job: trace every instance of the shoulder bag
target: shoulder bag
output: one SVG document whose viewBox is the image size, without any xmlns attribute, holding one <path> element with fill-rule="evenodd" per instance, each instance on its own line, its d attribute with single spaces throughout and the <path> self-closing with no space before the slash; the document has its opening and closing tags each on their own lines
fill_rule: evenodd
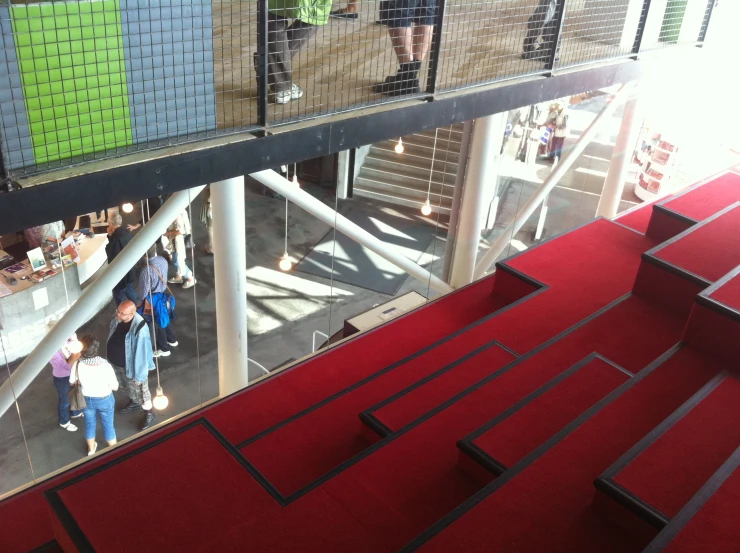
<svg viewBox="0 0 740 553">
<path fill-rule="evenodd" d="M 86 406 L 86 402 L 81 387 L 79 379 L 79 362 L 76 362 L 74 367 L 76 378 L 76 380 L 68 392 L 68 397 L 71 410 L 76 411 L 83 410 Z"/>
</svg>

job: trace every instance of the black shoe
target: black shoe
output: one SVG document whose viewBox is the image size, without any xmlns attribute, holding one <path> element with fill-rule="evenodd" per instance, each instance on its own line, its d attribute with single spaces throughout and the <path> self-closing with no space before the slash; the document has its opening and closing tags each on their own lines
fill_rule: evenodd
<svg viewBox="0 0 740 553">
<path fill-rule="evenodd" d="M 155 419 L 155 415 L 152 409 L 145 412 L 147 413 L 146 414 L 145 419 L 143 424 L 140 429 L 145 430 L 152 426 L 153 423 Z"/>
<path fill-rule="evenodd" d="M 339 19 L 354 20 L 359 19 L 359 13 L 355 12 L 348 12 L 344 9 L 341 9 L 330 12 L 330 17 Z"/>
<path fill-rule="evenodd" d="M 127 405 L 119 410 L 119 414 L 123 414 L 135 411 L 140 409 L 143 407 L 139 404 L 134 402 L 135 401 L 130 401 Z"/>
<path fill-rule="evenodd" d="M 408 94 L 416 94 L 420 93 L 420 84 L 418 78 L 414 78 L 407 73 L 400 72 L 394 75 L 386 77 L 384 82 L 373 85 L 373 90 L 375 93 L 393 96 L 398 96 Z"/>
</svg>

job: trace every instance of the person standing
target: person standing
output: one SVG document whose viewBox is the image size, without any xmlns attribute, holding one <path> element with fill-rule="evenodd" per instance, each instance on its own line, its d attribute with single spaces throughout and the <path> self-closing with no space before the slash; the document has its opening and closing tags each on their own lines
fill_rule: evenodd
<svg viewBox="0 0 740 553">
<path fill-rule="evenodd" d="M 114 213 L 110 215 L 108 223 L 108 243 L 105 247 L 109 265 L 116 258 L 123 249 L 131 240 L 133 236 L 130 230 L 122 226 L 123 222 L 122 216 L 118 213 Z M 134 289 L 135 273 L 136 269 L 132 267 L 121 280 L 113 288 L 113 296 L 116 306 L 127 299 L 136 303 L 138 300 Z"/>
<path fill-rule="evenodd" d="M 547 126 L 553 130 L 553 135 L 550 141 L 550 153 L 548 158 L 552 160 L 556 158 L 562 158 L 563 150 L 565 139 L 568 135 L 568 119 L 567 108 L 563 102 L 557 102 L 553 109 L 550 113 L 547 120 Z"/>
<path fill-rule="evenodd" d="M 58 394 L 58 418 L 60 427 L 68 431 L 73 432 L 77 430 L 77 426 L 72 423 L 70 419 L 78 418 L 84 415 L 83 411 L 78 411 L 74 410 L 70 412 L 70 404 L 68 394 L 70 387 L 69 379 L 70 379 L 71 368 L 70 364 L 74 358 L 69 349 L 70 343 L 77 341 L 77 337 L 74 333 L 59 350 L 54 355 L 50 361 L 52 368 L 53 381 Z"/>
<path fill-rule="evenodd" d="M 130 400 L 126 406 L 118 411 L 122 414 L 142 409 L 146 413 L 140 430 L 148 429 L 152 425 L 155 418 L 148 382 L 148 373 L 155 368 L 149 328 L 143 318 L 137 313 L 135 304 L 128 299 L 119 305 L 115 316 L 111 321 L 107 345 L 107 353 L 108 359 L 121 380 L 125 384 Z"/>
<path fill-rule="evenodd" d="M 557 48 L 559 44 L 555 44 L 558 39 L 557 34 L 557 27 L 558 23 L 557 18 L 558 10 L 562 9 L 563 0 L 541 0 L 533 13 L 528 20 L 527 28 L 527 32 L 524 40 L 522 58 L 547 61 L 552 54 L 553 48 Z"/>
<path fill-rule="evenodd" d="M 185 244 L 185 236 L 190 234 L 190 225 L 187 211 L 183 211 L 176 218 L 164 235 L 168 240 L 168 248 L 172 256 L 172 260 L 177 272 L 177 276 L 168 280 L 169 283 L 178 284 L 183 284 L 184 289 L 192 287 L 196 282 L 193 273 L 187 265 L 187 250 Z"/>
<path fill-rule="evenodd" d="M 43 246 L 45 241 L 53 243 L 62 239 L 65 232 L 65 225 L 63 221 L 56 221 L 24 230 L 24 237 L 28 246 L 29 250 Z"/>
<path fill-rule="evenodd" d="M 77 385 L 78 380 L 86 405 L 83 410 L 85 418 L 85 436 L 88 447 L 88 456 L 93 455 L 97 449 L 96 436 L 97 418 L 99 414 L 103 429 L 105 441 L 111 446 L 117 442 L 114 424 L 115 400 L 112 392 L 118 390 L 119 384 L 112 366 L 104 359 L 98 356 L 99 344 L 98 339 L 91 335 L 86 335 L 81 340 L 83 348 L 77 360 L 73 363 L 69 378 L 70 385 Z"/>
<path fill-rule="evenodd" d="M 389 0 L 386 11 L 381 11 L 381 20 L 389 29 L 389 33 L 399 64 L 399 68 L 396 74 L 386 77 L 385 81 L 374 85 L 373 90 L 377 93 L 392 96 L 416 93 L 420 92 L 419 74 L 422 63 L 428 54 L 431 44 L 433 29 L 437 19 L 437 0 Z"/>
<path fill-rule="evenodd" d="M 211 192 L 210 186 L 209 184 L 201 194 L 201 206 L 200 219 L 202 224 L 207 227 L 208 233 L 208 244 L 205 249 L 205 252 L 210 255 L 213 255 L 213 220 L 212 215 Z"/>
<path fill-rule="evenodd" d="M 318 26 L 323 26 L 327 24 L 331 7 L 331 0 L 268 0 L 268 40 L 267 65 L 268 81 L 275 104 L 286 104 L 303 96 L 305 92 L 293 81 L 293 72 L 292 61 L 295 56 L 315 34 Z M 261 73 L 259 63 L 259 55 L 254 53 L 254 64 L 258 77 Z M 288 25 L 289 19 L 294 21 Z"/>
<path fill-rule="evenodd" d="M 143 316 L 147 323 L 152 324 L 157 348 L 154 353 L 155 357 L 165 357 L 171 355 L 171 347 L 178 347 L 178 342 L 172 326 L 173 298 L 169 295 L 165 277 L 168 267 L 167 261 L 158 255 L 156 243 L 149 248 L 146 261 L 140 273 L 137 292 L 142 301 L 138 308 L 139 314 Z M 144 313 L 144 301 L 148 301 L 152 309 L 150 314 Z"/>
</svg>

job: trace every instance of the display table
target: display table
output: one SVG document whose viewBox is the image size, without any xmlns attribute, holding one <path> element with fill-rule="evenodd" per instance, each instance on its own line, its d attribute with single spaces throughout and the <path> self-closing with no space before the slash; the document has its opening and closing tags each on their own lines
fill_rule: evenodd
<svg viewBox="0 0 740 553">
<path fill-rule="evenodd" d="M 78 246 L 78 251 L 80 256 L 80 260 L 77 264 L 80 285 L 82 285 L 90 279 L 101 267 L 107 263 L 107 257 L 105 247 L 108 243 L 108 236 L 105 234 L 85 238 Z"/>
<path fill-rule="evenodd" d="M 416 291 L 412 291 L 395 298 L 383 304 L 377 306 L 366 312 L 346 320 L 345 320 L 343 336 L 345 338 L 359 332 L 363 332 L 383 323 L 398 317 L 411 310 L 423 304 L 428 300 Z"/>
<path fill-rule="evenodd" d="M 16 278 L 17 284 L 11 286 L 4 277 L 0 276 L 0 283 L 11 293 L 0 298 L 0 331 L 4 352 L 2 361 L 12 362 L 30 353 L 66 311 L 70 305 L 76 301 L 80 294 L 80 285 L 77 265 L 73 264 L 40 283 L 21 278 L 33 273 L 26 260 L 27 269 L 12 274 Z M 0 274 L 9 275 L 4 269 Z"/>
</svg>

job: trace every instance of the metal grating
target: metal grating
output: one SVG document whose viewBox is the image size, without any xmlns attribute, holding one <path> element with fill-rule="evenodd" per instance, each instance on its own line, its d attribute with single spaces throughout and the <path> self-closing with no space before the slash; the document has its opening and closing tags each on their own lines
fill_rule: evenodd
<svg viewBox="0 0 740 553">
<path fill-rule="evenodd" d="M 332 4 L 331 0 L 57 0 L 29 4 L 0 2 L 0 143 L 4 167 L 12 174 L 21 174 L 238 131 L 253 130 L 399 100 L 425 100 L 439 93 L 521 76 L 546 75 L 559 68 L 614 59 L 654 49 L 702 42 L 713 6 L 713 0 L 353 0 Z M 330 17 L 331 10 L 357 10 L 357 17 Z"/>
</svg>

